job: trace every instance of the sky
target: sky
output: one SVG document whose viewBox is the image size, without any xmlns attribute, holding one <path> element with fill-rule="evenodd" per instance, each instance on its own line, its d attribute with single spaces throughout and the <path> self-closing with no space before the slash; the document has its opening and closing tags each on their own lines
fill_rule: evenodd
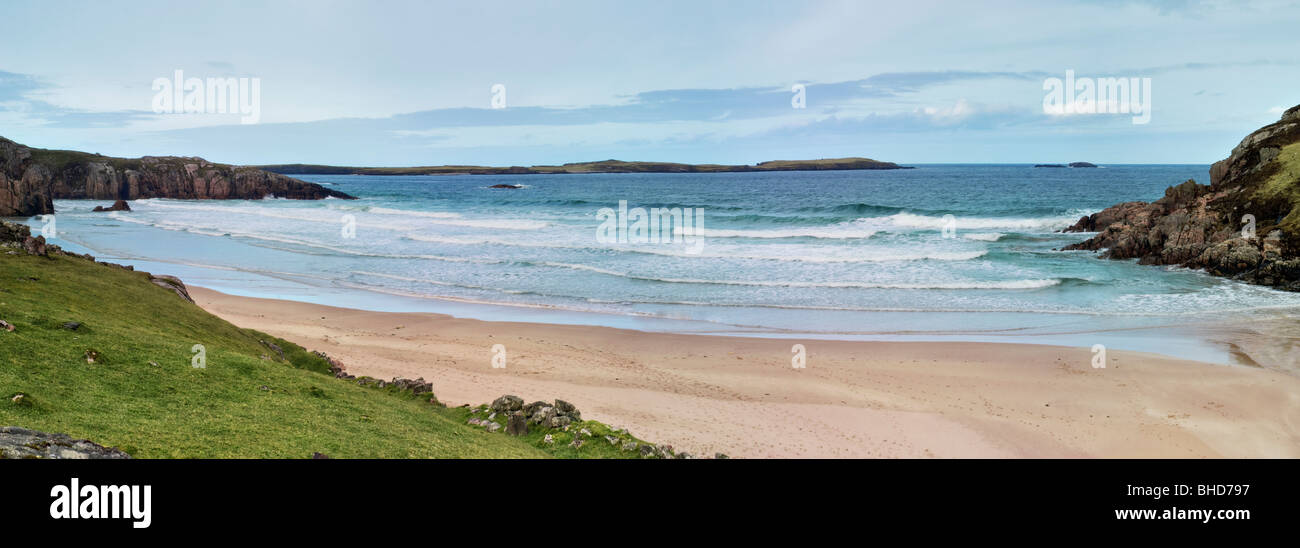
<svg viewBox="0 0 1300 548">
<path fill-rule="evenodd" d="M 80 2 L 0 0 L 0 136 L 31 146 L 90 151 L 114 156 L 183 155 L 236 164 L 311 163 L 354 166 L 475 165 L 536 165 L 608 159 L 742 164 L 770 160 L 859 156 L 903 163 L 1209 163 L 1225 157 L 1244 136 L 1300 102 L 1300 1 L 1101 0 L 1055 1 L 660 1 L 303 2 Z M 1065 79 L 1068 70 L 1078 79 L 1133 78 L 1150 93 L 1150 122 L 1136 124 L 1132 114 L 1046 112 L 1047 80 Z M 182 112 L 184 101 L 161 104 L 177 71 L 204 86 L 214 79 L 249 78 L 245 113 L 220 112 L 204 100 L 196 113 Z"/>
</svg>

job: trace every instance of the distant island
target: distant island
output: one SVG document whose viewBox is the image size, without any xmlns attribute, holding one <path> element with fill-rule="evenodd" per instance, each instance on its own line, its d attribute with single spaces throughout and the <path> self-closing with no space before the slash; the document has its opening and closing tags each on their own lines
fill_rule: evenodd
<svg viewBox="0 0 1300 548">
<path fill-rule="evenodd" d="M 1067 168 L 1065 167 L 1074 168 L 1097 168 L 1098 165 L 1087 162 L 1072 162 L 1067 165 L 1061 164 L 1037 164 L 1033 166 L 1036 168 Z"/>
<path fill-rule="evenodd" d="M 609 173 L 708 173 L 731 172 L 798 171 L 913 169 L 893 163 L 858 157 L 811 160 L 786 160 L 768 161 L 751 165 L 697 164 L 611 160 L 525 167 L 519 166 L 501 167 L 465 165 L 422 166 L 414 167 L 354 167 L 305 164 L 288 164 L 255 166 L 265 171 L 282 174 L 321 175 L 466 175 L 564 174 Z"/>
</svg>

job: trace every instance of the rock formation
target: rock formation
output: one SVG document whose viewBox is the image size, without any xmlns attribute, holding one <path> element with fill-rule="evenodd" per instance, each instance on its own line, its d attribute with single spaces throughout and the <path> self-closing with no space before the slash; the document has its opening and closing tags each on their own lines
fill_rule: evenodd
<svg viewBox="0 0 1300 548">
<path fill-rule="evenodd" d="M 97 206 L 91 211 L 96 212 L 128 211 L 131 211 L 129 204 L 124 200 L 118 199 L 109 207 Z"/>
<path fill-rule="evenodd" d="M 53 434 L 11 426 L 0 427 L 0 459 L 131 459 L 130 455 L 118 449 L 105 447 L 87 440 L 74 439 L 65 434 Z M 11 398 L 25 397 L 25 394 L 18 394 Z"/>
<path fill-rule="evenodd" d="M 147 198 L 208 199 L 260 199 L 270 196 L 292 199 L 354 198 L 349 195 L 286 176 L 254 168 L 211 163 L 200 158 L 174 157 L 144 157 L 136 159 L 115 158 L 80 152 L 34 149 L 0 137 L 0 216 L 25 216 L 53 213 L 53 199 L 133 200 Z"/>
<path fill-rule="evenodd" d="M 1122 203 L 1081 219 L 1065 232 L 1099 232 L 1094 237 L 1064 249 L 1102 251 L 1102 257 L 1114 259 L 1138 259 L 1141 264 L 1177 265 L 1202 269 L 1210 274 L 1300 292 L 1300 105 L 1287 110 L 1279 121 L 1249 134 L 1232 152 L 1230 156 L 1210 167 L 1210 185 L 1201 185 L 1191 180 L 1167 189 L 1164 197 L 1150 203 L 1136 202 Z"/>
</svg>

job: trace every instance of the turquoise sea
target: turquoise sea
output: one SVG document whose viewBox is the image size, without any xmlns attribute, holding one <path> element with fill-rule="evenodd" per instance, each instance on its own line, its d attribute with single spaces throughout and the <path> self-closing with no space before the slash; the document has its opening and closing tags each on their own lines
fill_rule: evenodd
<svg viewBox="0 0 1300 548">
<path fill-rule="evenodd" d="M 1098 259 L 1093 253 L 1057 250 L 1088 235 L 1058 233 L 1080 217 L 1121 201 L 1157 199 L 1167 187 L 1191 178 L 1206 180 L 1207 165 L 1121 165 L 1090 169 L 1033 168 L 1027 165 L 920 165 L 910 170 L 693 174 L 607 174 L 487 176 L 298 176 L 358 196 L 359 200 L 192 201 L 155 199 L 132 201 L 132 212 L 92 213 L 103 202 L 56 200 L 56 244 L 150 271 L 178 275 L 188 283 L 239 295 L 280 298 L 371 309 L 440 312 L 485 319 L 604 325 L 650 330 L 814 338 L 1002 341 L 1124 348 L 1232 363 L 1235 349 L 1215 326 L 1292 318 L 1300 309 L 1300 295 L 1214 278 L 1196 271 Z M 602 208 L 618 209 L 621 200 L 630 208 L 700 208 L 702 224 L 667 229 L 677 236 L 701 236 L 695 244 L 602 242 Z M 496 184 L 523 185 L 518 189 L 490 189 Z"/>
</svg>

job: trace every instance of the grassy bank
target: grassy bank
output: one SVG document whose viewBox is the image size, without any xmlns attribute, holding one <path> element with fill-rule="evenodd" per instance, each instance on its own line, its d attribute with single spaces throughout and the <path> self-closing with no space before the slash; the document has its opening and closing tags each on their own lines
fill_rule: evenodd
<svg viewBox="0 0 1300 548">
<path fill-rule="evenodd" d="M 573 434 L 557 431 L 549 444 L 541 430 L 519 438 L 466 424 L 470 409 L 449 409 L 430 403 L 429 395 L 366 387 L 328 375 L 329 363 L 297 345 L 227 323 L 186 301 L 172 291 L 149 282 L 147 275 L 70 256 L 35 257 L 0 246 L 0 319 L 16 327 L 13 332 L 0 331 L 0 424 L 71 434 L 145 458 L 236 457 L 307 458 L 317 451 L 333 457 L 423 458 L 428 457 L 515 458 L 559 456 L 604 458 L 639 456 L 601 438 L 578 448 L 566 444 Z M 194 345 L 204 345 L 206 367 L 193 367 Z M 570 426 L 607 434 L 609 429 L 590 420 Z"/>
</svg>

